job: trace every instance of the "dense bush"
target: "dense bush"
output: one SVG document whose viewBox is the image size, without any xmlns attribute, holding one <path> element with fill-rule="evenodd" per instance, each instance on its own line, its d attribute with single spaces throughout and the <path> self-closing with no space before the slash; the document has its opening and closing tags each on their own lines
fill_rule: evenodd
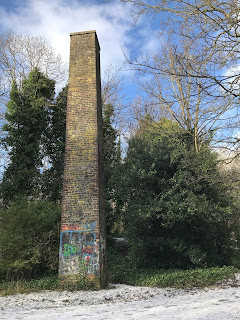
<svg viewBox="0 0 240 320">
<path fill-rule="evenodd" d="M 228 264 L 230 255 L 230 247 L 229 243 L 230 235 L 229 222 L 234 212 L 233 200 L 228 192 L 228 188 L 221 176 L 218 169 L 216 156 L 209 147 L 207 141 L 204 142 L 200 152 L 195 152 L 191 139 L 191 135 L 185 132 L 169 121 L 162 121 L 155 126 L 153 124 L 139 130 L 130 140 L 126 159 L 124 167 L 122 195 L 125 199 L 124 226 L 130 249 L 130 254 L 135 263 L 137 268 L 188 268 L 205 267 Z"/>
<path fill-rule="evenodd" d="M 41 201 L 37 202 L 33 202 L 22 199 L 15 202 L 9 207 L 0 209 L 0 274 L 3 279 L 18 279 L 22 277 L 29 278 L 41 273 L 56 270 L 58 265 L 59 237 L 60 206 L 52 202 Z"/>
</svg>

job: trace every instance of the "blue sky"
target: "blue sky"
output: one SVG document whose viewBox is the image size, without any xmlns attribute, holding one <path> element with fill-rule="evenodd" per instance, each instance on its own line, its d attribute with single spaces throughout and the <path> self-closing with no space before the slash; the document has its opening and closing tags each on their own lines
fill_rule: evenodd
<svg viewBox="0 0 240 320">
<path fill-rule="evenodd" d="M 61 54 L 64 60 L 68 63 L 69 51 L 69 33 L 74 32 L 90 30 L 96 30 L 99 39 L 101 50 L 101 64 L 102 74 L 110 65 L 114 68 L 122 68 L 124 61 L 123 50 L 128 51 L 133 50 L 136 54 L 147 50 L 154 51 L 159 47 L 159 40 L 157 37 L 157 21 L 142 17 L 135 26 L 131 15 L 131 6 L 114 1 L 110 2 L 102 0 L 15 0 L 0 0 L 0 31 L 11 29 L 18 33 L 42 36 Z M 134 73 L 123 69 L 121 74 L 125 76 L 124 89 L 129 100 L 137 95 L 137 89 L 132 80 Z"/>
</svg>

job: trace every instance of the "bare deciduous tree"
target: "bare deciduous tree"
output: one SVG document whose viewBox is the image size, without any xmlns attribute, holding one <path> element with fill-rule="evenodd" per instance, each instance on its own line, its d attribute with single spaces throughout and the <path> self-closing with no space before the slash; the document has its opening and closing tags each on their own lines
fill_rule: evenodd
<svg viewBox="0 0 240 320">
<path fill-rule="evenodd" d="M 9 94 L 13 80 L 15 80 L 21 89 L 22 82 L 28 75 L 30 71 L 32 71 L 35 66 L 42 72 L 50 78 L 56 81 L 59 86 L 63 86 L 67 81 L 67 76 L 68 74 L 67 69 L 61 58 L 43 37 L 33 36 L 28 36 L 17 34 L 12 31 L 8 31 L 0 34 L 0 128 L 4 122 L 4 115 L 6 111 L 6 103 L 8 100 Z M 7 152 L 0 148 L 1 161 L 0 164 L 0 177 L 4 166 L 7 162 Z"/>
<path fill-rule="evenodd" d="M 120 73 L 120 69 L 110 66 L 105 70 L 102 82 L 102 101 L 103 105 L 106 104 L 111 104 L 115 106 L 120 105 L 118 104 L 122 105 L 122 101 L 125 96 L 122 92 L 122 83 L 124 79 L 124 78 L 119 75 Z"/>
<path fill-rule="evenodd" d="M 52 79 L 59 83 L 67 80 L 67 69 L 62 60 L 61 56 L 55 53 L 55 51 L 43 37 L 17 34 L 12 31 L 8 31 L 8 32 L 0 34 L 0 93 L 1 97 L 7 97 L 13 80 L 15 80 L 20 87 L 23 80 L 29 73 L 35 67 Z"/>
<path fill-rule="evenodd" d="M 147 1 L 135 0 L 121 0 L 121 2 L 128 2 L 133 4 L 135 17 L 144 14 L 159 15 L 159 22 L 162 26 L 159 35 L 161 43 L 168 43 L 169 47 L 163 46 L 159 54 L 153 53 L 147 56 L 133 59 L 127 57 L 128 66 L 144 75 L 152 75 L 150 82 L 145 83 L 144 89 L 151 98 L 148 102 L 151 106 L 156 104 L 161 111 L 168 112 L 168 116 L 174 119 L 189 131 L 191 126 L 195 141 L 209 133 L 214 132 L 218 142 L 222 147 L 236 151 L 239 144 L 239 136 L 236 132 L 239 128 L 239 99 L 240 77 L 240 30 L 239 26 L 240 18 L 240 2 L 236 0 L 169 0 L 151 0 Z M 195 142 L 196 151 L 201 146 L 197 146 Z"/>
<path fill-rule="evenodd" d="M 109 66 L 105 71 L 102 78 L 102 102 L 103 106 L 110 104 L 114 107 L 114 125 L 118 130 L 121 135 L 128 130 L 129 114 L 129 107 L 124 100 L 125 100 L 126 96 L 123 91 L 123 82 L 125 77 L 121 75 L 121 68 L 114 68 L 113 66 Z"/>
<path fill-rule="evenodd" d="M 237 0 L 174 0 L 151 0 L 147 1 L 135 0 L 119 0 L 122 2 L 128 2 L 133 4 L 134 12 L 136 17 L 143 14 L 161 14 L 159 21 L 165 26 L 164 31 L 170 30 L 177 36 L 174 43 L 180 42 L 184 39 L 188 38 L 189 47 L 199 61 L 204 60 L 208 60 L 208 65 L 202 74 L 192 64 L 190 76 L 207 79 L 205 90 L 209 90 L 209 94 L 216 89 L 218 93 L 230 95 L 238 99 L 239 95 L 240 75 L 239 62 L 240 64 L 240 30 L 239 26 L 240 18 L 240 2 Z M 139 68 L 147 68 L 149 72 L 155 68 L 148 60 L 138 60 L 136 59 L 131 61 L 132 65 Z M 178 56 L 182 61 L 182 69 L 183 75 L 188 77 L 190 72 L 188 68 L 189 62 L 186 57 Z"/>
<path fill-rule="evenodd" d="M 236 143 L 238 138 L 233 136 L 232 132 L 239 126 L 240 120 L 234 100 L 233 96 L 223 96 L 215 93 L 209 94 L 205 89 L 208 79 L 201 77 L 197 77 L 198 74 L 205 74 L 209 62 L 208 59 L 199 61 L 192 55 L 187 44 L 177 48 L 168 43 L 162 49 L 159 53 L 154 55 L 151 63 L 155 70 L 150 79 L 146 80 L 143 75 L 141 84 L 144 91 L 147 95 L 144 106 L 144 111 L 157 116 L 170 118 L 175 121 L 184 129 L 192 135 L 194 145 L 197 152 L 199 151 L 203 143 L 209 135 L 213 136 L 213 140 L 219 145 L 220 141 L 226 148 L 226 143 Z M 192 62 L 183 66 L 179 57 L 183 51 L 186 61 Z M 187 73 L 184 72 L 187 66 Z M 194 64 L 194 69 L 191 68 Z"/>
</svg>

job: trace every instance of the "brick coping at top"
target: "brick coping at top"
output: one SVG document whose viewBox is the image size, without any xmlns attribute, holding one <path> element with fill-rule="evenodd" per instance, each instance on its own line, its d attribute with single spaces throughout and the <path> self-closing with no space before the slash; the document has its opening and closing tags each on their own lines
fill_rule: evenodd
<svg viewBox="0 0 240 320">
<path fill-rule="evenodd" d="M 95 33 L 96 35 L 96 30 L 89 30 L 91 31 L 86 31 L 78 32 L 70 33 L 70 36 L 78 35 L 85 34 Z"/>
</svg>

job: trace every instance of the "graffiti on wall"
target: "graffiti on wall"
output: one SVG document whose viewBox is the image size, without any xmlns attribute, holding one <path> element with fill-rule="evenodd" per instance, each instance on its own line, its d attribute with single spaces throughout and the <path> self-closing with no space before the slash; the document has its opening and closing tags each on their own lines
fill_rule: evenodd
<svg viewBox="0 0 240 320">
<path fill-rule="evenodd" d="M 83 265 L 87 277 L 94 278 L 95 276 L 99 276 L 100 267 L 99 260 L 99 240 L 96 240 L 96 234 L 97 222 L 88 222 L 84 221 L 79 224 L 63 224 L 61 228 L 62 232 L 60 238 L 60 252 L 61 274 L 76 274 L 83 270 Z"/>
<path fill-rule="evenodd" d="M 97 222 L 96 221 L 94 222 L 83 221 L 79 224 L 75 224 L 77 223 L 72 224 L 64 223 L 61 226 L 61 230 L 64 231 L 76 230 L 81 231 L 88 231 L 95 230 L 97 226 Z"/>
</svg>

